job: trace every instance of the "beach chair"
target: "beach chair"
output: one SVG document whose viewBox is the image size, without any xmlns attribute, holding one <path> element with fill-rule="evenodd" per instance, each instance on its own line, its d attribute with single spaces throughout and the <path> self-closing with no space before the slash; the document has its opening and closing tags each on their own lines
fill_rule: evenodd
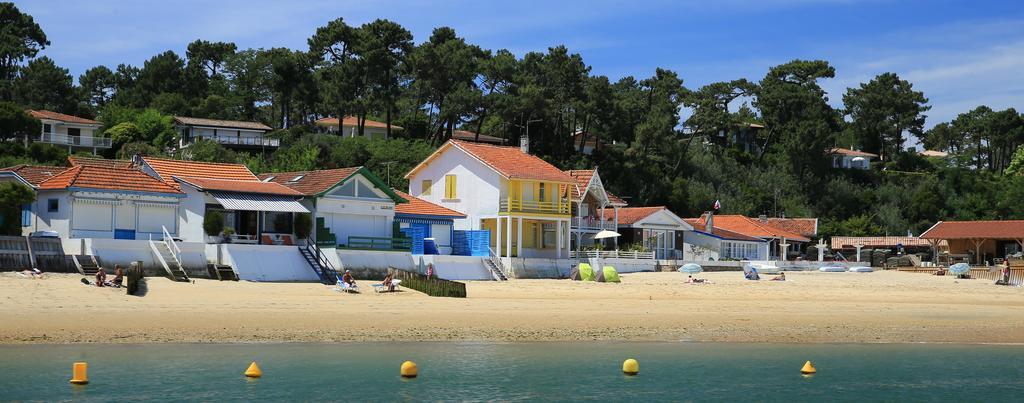
<svg viewBox="0 0 1024 403">
<path fill-rule="evenodd" d="M 337 281 L 335 291 L 349 293 L 359 293 L 358 285 L 350 285 L 339 278 Z"/>
<path fill-rule="evenodd" d="M 389 292 L 389 287 L 383 283 L 378 284 L 373 284 L 375 292 L 380 293 Z M 394 288 L 394 291 L 398 291 L 400 282 L 401 284 L 401 279 L 395 279 L 391 281 Z"/>
</svg>

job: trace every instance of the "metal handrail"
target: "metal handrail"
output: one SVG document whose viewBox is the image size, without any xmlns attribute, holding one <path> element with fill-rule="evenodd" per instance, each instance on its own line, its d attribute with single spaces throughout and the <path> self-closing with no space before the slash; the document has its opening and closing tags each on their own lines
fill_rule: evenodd
<svg viewBox="0 0 1024 403">
<path fill-rule="evenodd" d="M 194 138 L 217 142 L 218 144 L 239 145 L 268 146 L 276 147 L 280 145 L 280 139 L 260 137 L 239 137 L 223 136 L 225 137 L 217 136 L 198 136 Z"/>
<path fill-rule="evenodd" d="M 587 250 L 585 251 L 570 251 L 570 258 L 614 258 L 637 259 L 642 259 L 651 260 L 656 258 L 655 252 L 651 251 L 642 252 L 636 251 L 607 251 Z"/>
<path fill-rule="evenodd" d="M 167 245 L 169 250 L 176 261 L 180 264 L 180 259 L 181 249 L 173 239 L 166 227 L 162 225 L 163 239 L 164 243 Z"/>
</svg>

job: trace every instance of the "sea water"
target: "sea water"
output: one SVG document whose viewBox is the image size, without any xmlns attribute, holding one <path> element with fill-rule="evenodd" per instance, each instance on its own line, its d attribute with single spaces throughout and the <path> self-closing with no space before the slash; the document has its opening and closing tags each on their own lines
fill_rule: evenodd
<svg viewBox="0 0 1024 403">
<path fill-rule="evenodd" d="M 579 342 L 571 343 L 371 343 L 289 344 L 54 345 L 0 346 L 0 400 L 140 401 L 147 400 L 251 401 L 256 400 L 311 401 L 336 400 L 375 401 L 486 401 L 572 401 L 577 400 L 628 401 L 1019 401 L 1024 400 L 1024 347 L 985 345 L 850 345 Z M 90 384 L 83 386 L 69 385 L 73 361 L 88 361 Z M 402 379 L 398 369 L 404 360 L 417 362 L 420 376 L 414 379 Z M 621 374 L 622 361 L 634 357 L 641 365 L 637 377 Z M 257 361 L 265 376 L 248 380 L 242 375 L 251 361 Z M 809 377 L 798 372 L 806 360 L 812 360 L 819 372 Z"/>
</svg>

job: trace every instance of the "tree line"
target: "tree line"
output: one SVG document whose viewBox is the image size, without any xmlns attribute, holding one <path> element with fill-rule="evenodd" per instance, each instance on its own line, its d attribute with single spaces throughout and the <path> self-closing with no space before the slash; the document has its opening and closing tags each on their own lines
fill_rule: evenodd
<svg viewBox="0 0 1024 403">
<path fill-rule="evenodd" d="M 14 28 L 0 31 L 0 75 L 1 121 L 17 121 L 18 109 L 46 109 L 100 120 L 115 145 L 108 158 L 142 154 L 245 163 L 257 171 L 295 170 L 364 164 L 378 173 L 389 168 L 394 186 L 405 186 L 400 176 L 459 129 L 498 137 L 513 145 L 528 132 L 532 152 L 567 170 L 598 166 L 606 186 L 635 205 L 667 205 L 682 216 L 696 216 L 721 199 L 725 213 L 821 217 L 823 234 L 868 235 L 918 233 L 939 219 L 1023 218 L 1024 186 L 1024 119 L 1014 108 L 998 111 L 982 106 L 926 130 L 925 119 L 930 106 L 925 95 L 895 73 L 883 73 L 842 93 L 842 107 L 833 107 L 820 83 L 836 77 L 835 67 L 823 60 L 794 60 L 771 68 L 759 79 L 738 78 L 690 88 L 678 72 L 657 67 L 650 76 L 613 78 L 594 74 L 580 55 L 561 45 L 519 56 L 505 49 L 491 50 L 472 44 L 449 27 L 439 27 L 420 43 L 400 24 L 382 19 L 355 26 L 340 18 L 312 30 L 305 48 L 240 49 L 233 43 L 199 39 L 189 43 L 183 56 L 170 50 L 153 56 L 141 65 L 94 66 L 74 80 L 69 71 L 38 52 L 50 45 L 41 26 L 10 3 L 0 3 L 0 23 Z M 231 152 L 212 142 L 178 151 L 171 115 L 264 122 L 273 127 L 283 146 L 271 153 Z M 318 132 L 313 122 L 319 118 L 353 116 L 361 134 L 368 119 L 386 123 L 389 140 L 346 139 Z M 833 147 L 851 148 L 879 155 L 869 171 L 833 168 Z M 28 160 L 51 152 L 5 144 L 3 161 Z M 927 149 L 949 152 L 949 158 L 927 158 L 907 147 L 911 138 Z M 1 134 L 9 138 L 32 130 L 11 126 Z M 583 153 L 586 144 L 594 144 L 593 153 Z"/>
</svg>

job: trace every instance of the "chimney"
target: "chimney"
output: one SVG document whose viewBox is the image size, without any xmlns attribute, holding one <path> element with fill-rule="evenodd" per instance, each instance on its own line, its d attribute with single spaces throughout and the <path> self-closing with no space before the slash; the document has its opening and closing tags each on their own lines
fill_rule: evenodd
<svg viewBox="0 0 1024 403">
<path fill-rule="evenodd" d="M 526 135 L 520 137 L 520 148 L 523 153 L 529 154 L 529 140 L 528 136 L 524 136 Z"/>
<path fill-rule="evenodd" d="M 705 226 L 705 232 L 708 233 L 713 233 L 714 226 L 713 225 L 713 211 L 709 211 Z"/>
<path fill-rule="evenodd" d="M 762 214 L 758 216 L 758 220 L 763 223 L 767 223 L 768 222 L 768 218 L 767 215 L 763 214 Z"/>
</svg>

